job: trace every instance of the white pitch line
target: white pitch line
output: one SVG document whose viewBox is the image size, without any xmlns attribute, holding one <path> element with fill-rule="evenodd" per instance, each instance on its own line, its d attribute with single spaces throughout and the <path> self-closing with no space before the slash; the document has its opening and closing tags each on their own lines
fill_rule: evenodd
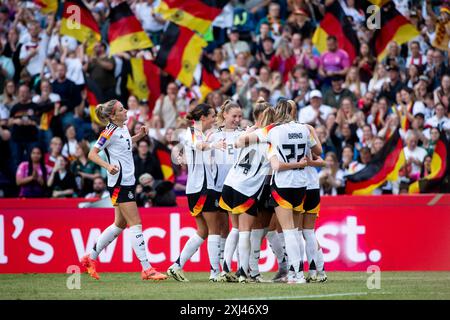
<svg viewBox="0 0 450 320">
<path fill-rule="evenodd" d="M 347 296 L 360 296 L 369 294 L 366 292 L 356 292 L 354 293 L 340 293 L 330 294 L 310 295 L 288 296 L 263 297 L 259 297 L 255 298 L 253 297 L 239 298 L 230 299 L 233 300 L 244 300 L 248 299 L 253 300 L 274 300 L 295 299 L 299 299 L 320 298 L 334 297 Z"/>
</svg>

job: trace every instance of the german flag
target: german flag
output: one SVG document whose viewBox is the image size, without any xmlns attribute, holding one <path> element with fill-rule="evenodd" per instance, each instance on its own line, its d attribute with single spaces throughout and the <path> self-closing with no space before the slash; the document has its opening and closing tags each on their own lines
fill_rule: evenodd
<svg viewBox="0 0 450 320">
<path fill-rule="evenodd" d="M 450 160 L 450 154 L 448 148 L 448 143 L 446 137 L 445 132 L 441 131 L 440 134 L 440 138 L 436 144 L 432 157 L 431 162 L 431 171 L 428 175 L 417 181 L 409 185 L 409 193 L 429 193 L 438 192 L 444 178 L 449 176 L 448 164 Z"/>
<path fill-rule="evenodd" d="M 153 63 L 153 61 L 140 58 L 130 58 L 131 68 L 131 74 L 128 74 L 127 87 L 130 92 L 140 100 L 148 100 L 149 107 L 150 109 L 149 114 L 151 114 L 155 104 L 161 93 L 160 85 L 161 86 L 160 68 Z"/>
<path fill-rule="evenodd" d="M 370 195 L 377 188 L 387 181 L 394 181 L 398 179 L 399 171 L 405 163 L 405 157 L 403 149 L 403 143 L 398 130 L 396 130 L 383 147 L 374 157 L 370 163 L 362 170 L 352 175 L 347 176 L 346 186 L 345 188 L 346 194 L 359 195 Z"/>
<path fill-rule="evenodd" d="M 339 48 L 347 52 L 348 53 L 351 64 L 359 53 L 359 41 L 357 35 L 344 11 L 338 1 L 334 1 L 333 3 L 326 7 L 326 9 L 324 17 L 320 23 L 313 36 L 312 40 L 314 44 L 321 53 L 327 51 L 326 41 L 327 43 L 327 37 L 333 35 L 337 39 Z"/>
<path fill-rule="evenodd" d="M 110 12 L 110 23 L 108 37 L 110 45 L 110 55 L 112 55 L 121 52 L 148 48 L 154 46 L 148 36 L 144 31 L 140 23 L 131 10 L 127 2 L 121 2 L 120 4 L 112 8 Z"/>
<path fill-rule="evenodd" d="M 174 171 L 172 167 L 171 154 L 170 150 L 165 146 L 162 144 L 157 142 L 155 146 L 155 153 L 159 161 L 161 170 L 163 174 L 164 180 L 172 182 L 175 182 L 175 178 Z"/>
<path fill-rule="evenodd" d="M 383 60 L 387 54 L 388 48 L 388 44 L 393 41 L 400 45 L 409 41 L 419 35 L 419 31 L 397 10 L 394 1 L 370 0 L 362 0 L 356 2 L 359 8 L 363 10 L 367 14 L 367 7 L 374 4 L 380 3 L 382 6 L 379 13 L 380 19 L 380 28 L 375 30 L 371 42 L 371 47 L 375 56 L 376 56 L 378 61 Z"/>
<path fill-rule="evenodd" d="M 199 61 L 203 48 L 208 44 L 205 40 L 192 31 L 182 26 L 178 26 L 174 23 L 170 23 L 167 29 L 164 33 L 159 52 L 154 63 L 184 84 L 185 86 L 190 87 L 193 81 L 193 74 Z"/>
<path fill-rule="evenodd" d="M 58 8 L 58 0 L 33 0 L 34 3 L 41 8 L 41 11 L 46 14 L 56 12 Z"/>
<path fill-rule="evenodd" d="M 98 118 L 95 112 L 95 109 L 98 104 L 98 100 L 96 96 L 93 91 L 89 90 L 86 86 L 87 98 L 87 99 L 89 106 L 89 112 L 91 120 L 91 122 L 96 123 L 100 125 L 104 125 Z"/>
<path fill-rule="evenodd" d="M 69 0 L 64 3 L 60 32 L 60 34 L 71 36 L 82 43 L 86 42 L 87 46 L 87 53 L 90 54 L 93 52 L 94 45 L 101 40 L 101 35 L 100 30 L 96 21 L 88 7 L 80 0 Z M 74 15 L 74 6 L 78 8 L 78 14 Z"/>
<path fill-rule="evenodd" d="M 189 1 L 181 0 L 163 0 L 156 9 L 155 12 L 160 14 L 166 20 L 193 30 L 201 34 L 205 34 L 210 27 L 213 21 L 222 11 L 224 7 L 230 0 L 193 0 Z"/>
<path fill-rule="evenodd" d="M 201 77 L 200 83 L 201 83 L 200 87 L 200 91 L 202 96 L 201 99 L 202 103 L 206 98 L 209 93 L 220 88 L 221 84 L 214 74 L 215 63 L 204 54 L 201 59 L 202 68 Z"/>
</svg>

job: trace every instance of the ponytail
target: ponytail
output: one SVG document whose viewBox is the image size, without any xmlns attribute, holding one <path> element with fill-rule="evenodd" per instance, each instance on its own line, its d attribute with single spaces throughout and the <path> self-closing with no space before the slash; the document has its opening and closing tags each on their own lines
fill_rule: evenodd
<svg viewBox="0 0 450 320">
<path fill-rule="evenodd" d="M 202 116 L 203 116 L 207 117 L 210 111 L 210 109 L 214 109 L 213 108 L 211 105 L 204 103 L 200 103 L 202 104 L 199 104 L 192 110 L 187 114 L 186 119 L 192 121 L 199 121 L 201 117 Z"/>
<path fill-rule="evenodd" d="M 256 121 L 258 119 L 261 113 L 262 113 L 268 108 L 272 109 L 272 107 L 263 97 L 259 97 L 255 104 L 253 108 L 253 117 Z"/>
<path fill-rule="evenodd" d="M 269 125 L 275 122 L 275 116 L 276 112 L 275 111 L 272 107 L 268 107 L 263 111 L 261 121 L 261 126 L 264 127 Z"/>
<path fill-rule="evenodd" d="M 97 117 L 102 124 L 106 124 L 110 119 L 110 118 L 113 113 L 113 111 L 115 104 L 119 101 L 114 99 L 102 104 L 98 104 L 95 109 L 95 113 Z"/>
<path fill-rule="evenodd" d="M 275 108 L 275 122 L 280 123 L 286 123 L 294 120 L 294 119 L 296 112 L 296 105 L 294 101 L 290 100 L 283 99 L 278 102 Z"/>
</svg>

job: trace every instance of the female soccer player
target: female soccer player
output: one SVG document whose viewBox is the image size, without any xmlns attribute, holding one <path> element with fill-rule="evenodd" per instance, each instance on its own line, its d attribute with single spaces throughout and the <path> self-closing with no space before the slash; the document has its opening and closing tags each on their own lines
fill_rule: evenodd
<svg viewBox="0 0 450 320">
<path fill-rule="evenodd" d="M 228 147 L 224 150 L 212 150 L 212 162 L 211 164 L 212 170 L 208 172 L 212 181 L 214 181 L 214 195 L 218 213 L 216 216 L 218 224 L 221 229 L 221 245 L 223 249 L 223 261 L 222 268 L 223 272 L 218 280 L 236 282 L 237 280 L 231 272 L 231 263 L 232 257 L 237 245 L 239 233 L 237 217 L 226 211 L 218 205 L 224 184 L 225 179 L 236 160 L 239 151 L 233 147 L 234 143 L 242 132 L 239 126 L 242 119 L 242 111 L 240 106 L 230 100 L 226 100 L 220 108 L 217 118 L 217 123 L 218 127 L 210 136 L 208 140 L 215 142 L 223 139 Z M 212 271 L 219 271 L 218 265 L 211 265 Z M 229 229 L 229 215 L 232 222 L 232 227 L 231 232 Z M 218 278 L 219 273 L 211 275 Z M 227 277 L 223 278 L 226 273 Z"/>
<path fill-rule="evenodd" d="M 272 169 L 275 171 L 272 177 L 271 190 L 272 196 L 276 203 L 275 209 L 277 218 L 282 228 L 285 239 L 286 251 L 288 258 L 289 271 L 287 282 L 294 284 L 306 282 L 303 275 L 299 246 L 299 234 L 294 221 L 294 211 L 302 211 L 302 203 L 306 190 L 307 183 L 303 168 L 306 166 L 307 161 L 305 155 L 311 148 L 315 154 L 321 154 L 321 149 L 313 138 L 308 127 L 302 124 L 295 122 L 292 117 L 294 105 L 286 100 L 281 100 L 276 107 L 275 123 L 264 128 L 261 135 L 247 135 L 242 139 L 249 141 L 253 140 L 270 142 L 272 147 L 270 158 Z M 286 168 L 293 170 L 282 170 Z"/>
<path fill-rule="evenodd" d="M 262 233 L 259 237 L 253 236 L 258 239 L 252 239 L 255 247 L 251 249 L 251 230 L 258 212 L 258 205 L 265 199 L 261 199 L 265 182 L 270 170 L 270 164 L 267 157 L 268 147 L 267 143 L 247 145 L 234 143 L 235 149 L 244 148 L 239 151 L 239 156 L 231 168 L 225 180 L 222 195 L 220 199 L 220 206 L 232 214 L 232 218 L 238 227 L 238 251 L 240 271 L 239 282 L 247 282 L 250 275 L 249 270 L 251 253 L 259 254 L 260 243 L 263 235 Z M 253 114 L 257 124 L 248 131 L 262 130 L 257 128 L 263 127 L 273 122 L 274 114 L 272 107 L 261 98 L 257 102 Z M 232 271 L 224 269 L 224 273 Z M 266 225 L 270 220 L 270 216 L 267 220 Z M 259 249 L 256 243 L 259 240 Z M 228 257 L 231 265 L 231 256 Z M 253 278 L 259 276 L 259 272 Z M 263 195 L 267 198 L 267 193 Z"/>
<path fill-rule="evenodd" d="M 146 244 L 142 231 L 142 225 L 135 199 L 135 186 L 134 165 L 132 151 L 132 143 L 144 137 L 147 133 L 147 129 L 144 125 L 138 134 L 132 137 L 124 123 L 127 118 L 127 111 L 118 100 L 111 100 L 103 104 L 99 104 L 95 110 L 97 117 L 104 123 L 108 123 L 88 155 L 89 159 L 107 170 L 107 183 L 112 202 L 115 207 L 115 219 L 113 224 L 103 231 L 90 253 L 81 259 L 81 264 L 93 278 L 99 279 L 95 261 L 102 250 L 112 242 L 128 225 L 132 238 L 133 249 L 143 268 L 141 275 L 142 280 L 165 280 L 167 276 L 158 272 L 149 263 L 146 252 Z M 98 154 L 102 149 L 106 154 L 108 162 L 102 160 Z"/>
<path fill-rule="evenodd" d="M 208 252 L 211 265 L 216 265 L 218 270 L 220 255 L 220 227 L 217 221 L 217 216 L 216 207 L 214 203 L 216 197 L 211 193 L 214 183 L 208 179 L 207 169 L 211 149 L 226 149 L 226 144 L 224 140 L 219 140 L 215 142 L 207 142 L 206 132 L 211 129 L 216 120 L 216 113 L 214 108 L 207 104 L 198 104 L 187 116 L 187 118 L 194 121 L 194 125 L 186 129 L 186 134 L 184 140 L 184 155 L 188 170 L 188 177 L 186 187 L 186 193 L 191 214 L 195 218 L 197 226 L 197 232 L 186 243 L 177 261 L 168 268 L 167 273 L 177 281 L 188 282 L 182 270 L 185 264 L 198 249 L 208 236 Z M 210 281 L 216 281 L 217 277 L 211 273 Z"/>
<path fill-rule="evenodd" d="M 312 281 L 327 282 L 327 277 L 324 271 L 324 266 L 322 250 L 316 238 L 315 231 L 315 223 L 320 211 L 320 193 L 319 176 L 315 167 L 322 167 L 326 165 L 322 158 L 310 153 L 308 156 L 308 164 L 304 169 L 307 176 L 308 185 L 307 185 L 305 199 L 303 205 L 303 211 L 299 218 L 298 227 L 301 241 L 305 239 L 305 249 L 309 267 L 309 273 L 306 279 L 308 282 Z M 320 142 L 313 128 L 309 129 L 320 146 Z"/>
</svg>

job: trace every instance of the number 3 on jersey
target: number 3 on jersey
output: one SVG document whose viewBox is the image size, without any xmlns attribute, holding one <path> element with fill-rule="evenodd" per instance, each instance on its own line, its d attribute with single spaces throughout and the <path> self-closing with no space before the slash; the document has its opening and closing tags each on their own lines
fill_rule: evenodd
<svg viewBox="0 0 450 320">
<path fill-rule="evenodd" d="M 292 162 L 291 159 L 297 159 L 293 161 L 299 162 L 304 156 L 305 154 L 305 148 L 306 144 L 296 144 L 298 145 L 292 144 L 282 144 L 282 149 L 287 151 L 288 152 L 283 152 L 282 154 L 284 157 L 286 162 Z M 280 151 L 279 149 L 280 153 L 281 153 L 281 149 Z M 297 158 L 295 157 L 297 154 Z"/>
</svg>

